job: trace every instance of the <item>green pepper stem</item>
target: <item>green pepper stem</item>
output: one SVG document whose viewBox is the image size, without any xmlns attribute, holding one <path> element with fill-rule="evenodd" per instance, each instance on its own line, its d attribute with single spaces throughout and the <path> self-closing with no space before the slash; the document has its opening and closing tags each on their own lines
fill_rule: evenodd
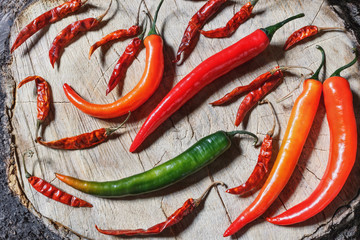
<svg viewBox="0 0 360 240">
<path fill-rule="evenodd" d="M 139 24 L 140 13 L 142 2 L 143 4 L 144 0 L 141 0 L 138 7 L 137 11 L 137 15 L 135 25 L 138 26 Z"/>
<path fill-rule="evenodd" d="M 358 56 L 358 52 L 355 47 L 353 50 L 353 53 L 355 53 L 355 58 L 349 63 L 342 67 L 341 67 L 334 72 L 330 77 L 339 76 L 340 76 L 341 71 L 342 71 L 347 68 L 353 65 L 357 60 Z"/>
<path fill-rule="evenodd" d="M 255 141 L 254 139 L 254 145 L 256 145 L 258 141 L 258 137 L 254 134 L 248 131 L 244 130 L 235 130 L 237 131 L 226 132 L 226 133 L 229 137 L 233 137 L 237 134 L 246 134 L 251 136 L 254 137 Z"/>
<path fill-rule="evenodd" d="M 25 160 L 25 155 L 28 154 L 29 154 L 30 158 L 34 153 L 34 152 L 30 150 L 26 151 L 22 156 L 22 159 L 24 168 L 25 176 L 26 178 L 30 178 L 32 176 L 28 171 L 26 167 Z"/>
<path fill-rule="evenodd" d="M 150 30 L 147 36 L 149 36 L 155 34 L 155 35 L 159 35 L 156 30 L 155 27 L 158 15 L 158 13 L 162 4 L 164 1 L 165 0 L 161 0 L 159 4 L 155 13 L 154 19 Z"/>
<path fill-rule="evenodd" d="M 316 71 L 310 78 L 310 79 L 319 80 L 319 73 L 322 67 L 324 66 L 325 62 L 325 52 L 323 48 L 321 46 L 317 45 L 316 48 L 321 51 L 322 57 L 321 63 L 317 70 Z"/>
<path fill-rule="evenodd" d="M 215 186 L 220 184 L 221 185 L 226 187 L 227 188 L 226 184 L 220 181 L 215 181 L 217 182 L 212 182 L 212 184 L 208 186 L 206 190 L 204 191 L 200 197 L 194 200 L 195 204 L 195 207 L 197 207 L 205 197 L 207 195 L 211 188 Z"/>
<path fill-rule="evenodd" d="M 148 20 L 146 17 L 144 21 L 146 22 L 143 24 L 142 25 L 144 26 L 142 31 L 138 37 L 139 39 L 143 40 L 143 38 L 144 38 L 147 26 Z"/>
<path fill-rule="evenodd" d="M 289 22 L 295 19 L 300 18 L 305 16 L 304 13 L 301 13 L 294 16 L 288 18 L 274 25 L 269 26 L 265 28 L 261 28 L 262 31 L 268 36 L 269 40 L 270 42 L 275 32 L 284 25 Z"/>
<path fill-rule="evenodd" d="M 113 128 L 106 128 L 106 134 L 105 132 L 106 136 L 112 135 L 111 134 L 123 126 L 128 120 L 130 118 L 131 112 L 129 111 L 128 115 L 124 121 L 118 126 Z"/>
<path fill-rule="evenodd" d="M 252 6 L 255 6 L 258 1 L 259 0 L 251 0 L 250 3 Z"/>
</svg>

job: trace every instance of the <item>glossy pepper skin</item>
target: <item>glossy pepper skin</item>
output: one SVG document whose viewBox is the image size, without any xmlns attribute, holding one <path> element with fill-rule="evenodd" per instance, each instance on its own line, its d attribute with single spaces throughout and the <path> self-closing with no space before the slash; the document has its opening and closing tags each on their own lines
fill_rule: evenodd
<svg viewBox="0 0 360 240">
<path fill-rule="evenodd" d="M 243 133 L 248 134 L 257 139 L 256 135 L 245 131 L 239 131 L 229 132 L 219 131 L 201 139 L 183 153 L 172 159 L 154 168 L 139 174 L 118 180 L 105 182 L 86 181 L 67 176 L 56 174 L 57 178 L 72 187 L 85 193 L 102 197 L 121 197 L 146 193 L 164 188 L 191 175 L 212 162 L 223 153 L 231 146 L 231 137 L 239 133 Z"/>
</svg>

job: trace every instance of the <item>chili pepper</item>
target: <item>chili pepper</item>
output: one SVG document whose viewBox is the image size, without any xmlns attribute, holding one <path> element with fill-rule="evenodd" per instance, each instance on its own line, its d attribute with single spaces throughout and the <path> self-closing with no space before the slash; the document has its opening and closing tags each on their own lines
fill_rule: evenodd
<svg viewBox="0 0 360 240">
<path fill-rule="evenodd" d="M 273 150 L 272 145 L 273 140 L 272 137 L 273 136 L 276 124 L 276 119 L 274 110 L 271 104 L 268 100 L 263 100 L 259 104 L 266 102 L 270 106 L 273 116 L 273 126 L 271 130 L 267 133 L 262 143 L 257 163 L 253 171 L 247 181 L 243 184 L 237 187 L 226 190 L 227 193 L 243 195 L 248 193 L 260 185 L 261 182 L 264 178 L 268 172 L 269 167 L 269 163 L 271 159 Z"/>
<path fill-rule="evenodd" d="M 234 234 L 247 224 L 260 217 L 276 199 L 290 178 L 299 158 L 312 124 L 314 118 L 316 114 L 318 105 L 322 94 L 322 83 L 318 80 L 318 75 L 325 59 L 323 50 L 320 46 L 319 48 L 322 53 L 322 60 L 321 64 L 313 76 L 305 81 L 303 85 L 303 91 L 296 100 L 294 104 L 281 146 L 273 167 L 266 181 L 255 200 L 250 204 L 228 228 L 224 233 L 224 237 L 229 236 Z"/>
<path fill-rule="evenodd" d="M 357 51 L 356 56 L 353 61 L 335 71 L 323 84 L 323 92 L 325 105 L 330 132 L 330 145 L 329 160 L 324 174 L 320 182 L 317 187 L 309 197 L 300 203 L 281 214 L 271 218 L 265 219 L 272 223 L 280 225 L 287 225 L 302 222 L 310 218 L 323 210 L 339 193 L 346 181 L 351 171 L 356 159 L 357 145 L 357 129 L 353 106 L 353 99 L 348 81 L 344 78 L 340 76 L 340 72 L 354 64 L 357 60 Z"/>
<path fill-rule="evenodd" d="M 149 135 L 163 122 L 175 112 L 184 104 L 203 88 L 221 76 L 253 58 L 265 50 L 269 44 L 273 35 L 281 26 L 290 21 L 304 16 L 304 14 L 298 14 L 272 26 L 265 28 L 259 29 L 241 40 L 210 57 L 201 63 L 193 70 L 175 85 L 172 90 L 168 93 L 158 105 L 150 114 L 136 136 L 130 148 L 130 152 L 135 151 L 144 140 Z"/>
<path fill-rule="evenodd" d="M 285 51 L 298 42 L 304 39 L 315 35 L 322 31 L 340 30 L 345 31 L 344 28 L 320 28 L 316 26 L 312 25 L 308 25 L 296 31 L 290 35 L 285 44 L 283 48 Z"/>
<path fill-rule="evenodd" d="M 200 9 L 200 10 L 195 13 L 190 20 L 186 29 L 184 33 L 176 55 L 176 59 L 172 61 L 175 63 L 179 61 L 182 53 L 184 52 L 188 56 L 192 50 L 195 46 L 198 38 L 199 38 L 199 31 L 205 23 L 212 15 L 218 11 L 222 4 L 228 0 L 208 0 Z"/>
<path fill-rule="evenodd" d="M 40 125 L 44 122 L 48 115 L 50 107 L 51 95 L 51 91 L 50 86 L 46 80 L 39 76 L 29 76 L 23 80 L 19 83 L 17 88 L 21 87 L 25 84 L 31 81 L 35 80 L 37 91 L 37 117 L 36 132 L 35 136 L 37 137 L 38 135 L 38 131 L 40 127 Z"/>
<path fill-rule="evenodd" d="M 83 5 L 88 1 L 81 2 L 81 0 L 71 0 L 64 3 L 44 13 L 37 17 L 33 20 L 20 31 L 16 39 L 11 48 L 11 53 L 16 49 L 24 42 L 34 34 L 46 26 L 59 20 L 60 20 L 68 15 L 77 11 Z"/>
<path fill-rule="evenodd" d="M 89 133 L 85 133 L 77 136 L 69 137 L 58 140 L 47 142 L 41 141 L 41 137 L 39 137 L 35 140 L 40 144 L 51 148 L 57 149 L 72 150 L 89 148 L 99 144 L 107 140 L 109 136 L 124 125 L 129 118 L 131 114 L 130 111 L 127 117 L 118 127 L 110 128 L 104 128 L 98 129 Z"/>
<path fill-rule="evenodd" d="M 92 209 L 93 205 L 83 200 L 65 192 L 59 189 L 53 185 L 46 181 L 41 178 L 32 175 L 27 171 L 25 163 L 25 153 L 23 156 L 23 163 L 24 167 L 25 175 L 28 180 L 28 181 L 32 187 L 43 195 L 56 201 L 73 207 L 88 207 Z M 30 149 L 29 153 L 32 157 L 33 152 Z"/>
<path fill-rule="evenodd" d="M 130 111 L 134 111 L 149 99 L 158 87 L 162 79 L 164 68 L 163 45 L 163 41 L 160 35 L 156 34 L 155 25 L 159 9 L 163 2 L 163 0 L 161 0 L 158 6 L 152 26 L 147 36 L 144 40 L 144 44 L 146 49 L 146 62 L 144 71 L 142 77 L 136 86 L 128 93 L 113 103 L 105 104 L 94 104 L 87 101 L 77 94 L 69 85 L 65 84 L 63 86 L 64 92 L 71 103 L 81 111 L 89 115 L 99 118 L 106 119 L 118 117 L 125 114 Z"/>
<path fill-rule="evenodd" d="M 101 233 L 109 235 L 123 236 L 146 235 L 159 234 L 164 230 L 178 223 L 186 216 L 193 212 L 195 208 L 197 208 L 203 200 L 209 191 L 212 187 L 218 184 L 225 186 L 224 182 L 213 182 L 200 197 L 201 198 L 195 199 L 191 198 L 185 201 L 185 203 L 164 221 L 151 227 L 147 229 L 123 230 L 103 230 L 99 228 L 95 225 L 95 228 Z"/>
<path fill-rule="evenodd" d="M 96 18 L 89 18 L 76 21 L 69 25 L 59 32 L 53 41 L 50 48 L 49 52 L 49 56 L 50 62 L 53 68 L 55 63 L 58 59 L 60 56 L 60 52 L 81 32 L 86 32 L 98 26 L 99 24 L 108 12 L 112 3 L 112 0 L 110 0 L 110 3 L 107 10 L 101 15 Z"/>
<path fill-rule="evenodd" d="M 242 6 L 242 7 L 227 23 L 224 27 L 217 28 L 217 29 L 205 31 L 200 29 L 200 33 L 206 37 L 211 38 L 220 38 L 229 37 L 237 30 L 239 26 L 243 23 L 249 18 L 250 18 L 253 8 L 259 0 L 251 0 L 251 1 Z"/>
<path fill-rule="evenodd" d="M 57 178 L 70 186 L 80 191 L 93 195 L 104 197 L 122 197 L 126 196 L 146 193 L 164 188 L 191 175 L 212 162 L 223 153 L 231 146 L 231 138 L 237 134 L 249 134 L 257 140 L 257 138 L 255 134 L 245 131 L 237 131 L 229 132 L 219 131 L 201 139 L 184 152 L 176 157 L 162 164 L 142 173 L 118 180 L 105 182 L 86 181 L 55 173 Z"/>
</svg>

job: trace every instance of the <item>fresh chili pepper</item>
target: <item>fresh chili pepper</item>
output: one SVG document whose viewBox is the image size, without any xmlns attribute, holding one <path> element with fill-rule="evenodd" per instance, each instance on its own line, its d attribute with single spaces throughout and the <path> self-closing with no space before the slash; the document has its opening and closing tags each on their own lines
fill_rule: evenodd
<svg viewBox="0 0 360 240">
<path fill-rule="evenodd" d="M 83 5 L 88 1 L 81 2 L 81 0 L 71 0 L 64 3 L 44 13 L 37 17 L 33 20 L 20 31 L 16 39 L 11 48 L 11 53 L 16 49 L 24 42 L 34 34 L 46 26 L 57 21 L 62 19 L 68 15 L 77 11 Z"/>
<path fill-rule="evenodd" d="M 31 81 L 35 80 L 37 91 L 37 117 L 36 132 L 35 136 L 37 137 L 40 126 L 45 120 L 47 118 L 50 108 L 51 94 L 51 90 L 50 86 L 46 80 L 39 76 L 29 76 L 23 80 L 18 84 L 18 88 L 22 87 L 25 84 Z"/>
<path fill-rule="evenodd" d="M 107 10 L 101 15 L 96 18 L 89 18 L 76 21 L 69 25 L 59 32 L 53 41 L 50 48 L 49 52 L 49 56 L 50 62 L 53 68 L 55 63 L 58 59 L 60 57 L 60 53 L 78 34 L 82 32 L 86 32 L 98 26 L 99 24 L 108 12 L 110 8 L 112 1 L 113 0 L 110 0 L 110 3 Z"/>
<path fill-rule="evenodd" d="M 322 31 L 326 31 L 339 30 L 344 31 L 344 28 L 320 28 L 316 26 L 312 25 L 308 25 L 296 31 L 290 35 L 285 44 L 283 48 L 285 51 L 298 42 L 306 38 L 308 38 L 317 34 Z"/>
<path fill-rule="evenodd" d="M 189 198 L 191 199 L 186 200 L 182 207 L 178 209 L 164 221 L 151 227 L 147 229 L 121 230 L 105 230 L 98 228 L 95 224 L 95 228 L 101 233 L 109 235 L 124 236 L 144 235 L 148 235 L 159 234 L 164 230 L 178 223 L 186 216 L 193 212 L 195 208 L 197 208 L 203 200 L 211 188 L 216 185 L 220 184 L 224 186 L 226 185 L 222 182 L 213 182 L 198 199 Z"/>
<path fill-rule="evenodd" d="M 89 133 L 85 133 L 77 136 L 69 137 L 58 140 L 47 142 L 42 141 L 40 136 L 36 140 L 39 144 L 52 148 L 57 149 L 72 150 L 89 148 L 99 144 L 107 140 L 109 136 L 124 125 L 129 118 L 130 116 L 130 111 L 127 117 L 118 127 L 108 128 L 103 128 L 95 130 Z"/>
<path fill-rule="evenodd" d="M 250 18 L 252 11 L 258 0 L 251 0 L 251 1 L 242 6 L 242 7 L 227 23 L 224 27 L 222 27 L 212 30 L 205 31 L 200 29 L 200 33 L 206 37 L 211 38 L 220 38 L 229 37 L 237 30 L 240 25 Z"/>
<path fill-rule="evenodd" d="M 168 93 L 158 105 L 150 114 L 136 136 L 130 148 L 130 152 L 135 151 L 144 140 L 149 135 L 163 122 L 175 112 L 184 104 L 203 88 L 221 76 L 253 58 L 265 50 L 269 44 L 274 33 L 283 25 L 290 21 L 304 16 L 304 14 L 299 14 L 274 25 L 257 30 L 251 34 L 205 60 L 175 85 L 172 90 Z"/>
<path fill-rule="evenodd" d="M 201 139 L 183 153 L 172 159 L 145 172 L 118 180 L 105 182 L 86 181 L 59 174 L 55 174 L 57 178 L 72 187 L 80 191 L 93 195 L 104 197 L 122 197 L 126 196 L 146 193 L 164 188 L 179 181 L 196 172 L 212 162 L 223 153 L 231 146 L 231 138 L 237 134 L 248 134 L 255 138 L 257 143 L 257 137 L 252 133 L 245 131 L 237 131 L 229 132 L 219 131 Z"/>
<path fill-rule="evenodd" d="M 268 100 L 263 100 L 261 103 L 267 102 L 270 107 L 273 115 L 273 126 L 271 130 L 267 133 L 262 143 L 257 163 L 253 171 L 247 181 L 243 184 L 237 187 L 232 188 L 226 190 L 227 193 L 243 195 L 248 193 L 260 185 L 260 184 L 268 172 L 269 167 L 269 163 L 271 159 L 273 150 L 272 145 L 273 140 L 272 136 L 273 136 L 276 124 L 276 119 L 274 110 L 271 104 Z"/>
<path fill-rule="evenodd" d="M 309 132 L 314 118 L 315 117 L 322 92 L 322 83 L 318 80 L 318 75 L 325 59 L 323 50 L 320 46 L 322 53 L 322 61 L 320 66 L 313 76 L 305 81 L 303 85 L 303 91 L 296 100 L 294 104 L 281 146 L 273 167 L 266 181 L 255 200 L 249 205 L 229 227 L 224 233 L 224 237 L 229 236 L 234 234 L 247 224 L 260 217 L 275 200 L 283 189 L 291 176 L 299 158 Z"/>
<path fill-rule="evenodd" d="M 208 0 L 200 9 L 200 10 L 195 13 L 190 20 L 186 29 L 184 33 L 176 55 L 176 59 L 172 61 L 175 63 L 179 61 L 182 53 L 184 52 L 188 56 L 192 50 L 195 46 L 198 38 L 199 38 L 199 31 L 208 19 L 214 14 L 218 11 L 222 4 L 228 0 Z M 182 58 L 184 59 L 187 57 L 185 56 Z"/>
<path fill-rule="evenodd" d="M 80 110 L 89 115 L 99 118 L 105 119 L 118 117 L 125 114 L 130 111 L 134 111 L 149 99 L 158 87 L 162 79 L 164 68 L 163 45 L 163 41 L 160 35 L 156 34 L 155 25 L 159 9 L 163 2 L 163 0 L 161 0 L 158 6 L 151 29 L 148 34 L 148 36 L 144 39 L 144 43 L 146 50 L 146 62 L 144 71 L 141 79 L 135 87 L 127 94 L 116 101 L 108 104 L 94 104 L 87 101 L 77 94 L 69 85 L 65 84 L 63 86 L 64 92 L 71 103 Z"/>
<path fill-rule="evenodd" d="M 33 188 L 45 196 L 54 200 L 61 203 L 74 207 L 93 207 L 93 205 L 83 200 L 65 192 L 59 189 L 53 185 L 46 181 L 41 178 L 32 175 L 27 171 L 25 163 L 25 153 L 23 156 L 23 163 L 24 167 L 25 175 L 28 180 L 28 181 Z M 28 153 L 32 156 L 33 152 L 32 151 L 28 151 Z"/>
<path fill-rule="evenodd" d="M 324 174 L 320 182 L 317 187 L 309 197 L 300 203 L 277 216 L 265 219 L 272 223 L 280 225 L 287 225 L 302 222 L 310 218 L 323 210 L 339 193 L 346 181 L 351 171 L 356 159 L 357 145 L 357 129 L 353 106 L 353 98 L 348 80 L 340 76 L 340 72 L 354 64 L 357 60 L 357 52 L 355 59 L 351 62 L 335 71 L 323 84 L 323 92 L 325 105 L 330 132 L 330 145 L 329 160 Z"/>
</svg>

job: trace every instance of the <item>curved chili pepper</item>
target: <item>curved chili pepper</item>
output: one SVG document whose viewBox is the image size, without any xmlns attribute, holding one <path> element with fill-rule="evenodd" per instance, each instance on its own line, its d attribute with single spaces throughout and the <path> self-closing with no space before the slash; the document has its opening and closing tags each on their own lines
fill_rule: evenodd
<svg viewBox="0 0 360 240">
<path fill-rule="evenodd" d="M 77 11 L 83 5 L 88 1 L 81 2 L 81 0 L 71 0 L 64 3 L 44 13 L 37 17 L 33 20 L 20 31 L 18 35 L 11 48 L 11 54 L 16 49 L 24 42 L 34 34 L 46 26 L 59 20 L 60 20 L 68 15 Z"/>
<path fill-rule="evenodd" d="M 191 199 L 186 200 L 182 207 L 178 209 L 164 221 L 151 227 L 147 229 L 121 230 L 105 230 L 98 228 L 95 224 L 95 228 L 101 233 L 109 235 L 124 236 L 144 235 L 148 235 L 159 234 L 164 230 L 178 223 L 186 216 L 193 212 L 196 207 L 198 207 L 212 187 L 218 184 L 225 186 L 224 182 L 213 182 L 198 199 L 189 198 Z"/>
<path fill-rule="evenodd" d="M 300 203 L 277 216 L 265 219 L 272 223 L 280 225 L 287 225 L 302 222 L 310 218 L 323 210 L 339 193 L 346 181 L 351 171 L 356 159 L 357 145 L 357 129 L 353 106 L 353 99 L 350 87 L 348 81 L 344 78 L 340 77 L 340 72 L 354 64 L 357 60 L 357 52 L 355 59 L 351 62 L 335 71 L 323 84 L 323 92 L 325 105 L 330 132 L 330 145 L 329 160 L 324 174 L 320 182 L 317 187 L 309 197 Z"/>
<path fill-rule="evenodd" d="M 144 140 L 149 135 L 163 122 L 203 88 L 212 82 L 216 79 L 253 58 L 265 50 L 269 44 L 274 33 L 283 25 L 290 21 L 304 16 L 304 14 L 298 14 L 272 26 L 256 30 L 256 31 L 232 45 L 210 57 L 201 63 L 174 86 L 172 90 L 168 93 L 158 105 L 150 114 L 136 136 L 130 148 L 130 152 L 135 151 Z"/>
<path fill-rule="evenodd" d="M 200 33 L 206 37 L 211 38 L 220 38 L 229 37 L 237 30 L 239 26 L 243 23 L 249 18 L 250 18 L 253 8 L 259 0 L 251 0 L 251 1 L 242 6 L 242 8 L 228 21 L 224 27 L 222 27 L 212 30 L 205 31 L 200 29 Z"/>
<path fill-rule="evenodd" d="M 24 167 L 25 175 L 28 180 L 28 181 L 33 188 L 45 196 L 58 202 L 74 207 L 88 207 L 92 209 L 93 205 L 83 200 L 65 192 L 59 189 L 53 185 L 46 181 L 38 177 L 32 175 L 27 171 L 25 163 L 25 156 L 23 156 L 23 163 Z M 34 153 L 31 151 L 28 152 L 31 156 Z"/>
<path fill-rule="evenodd" d="M 260 185 L 260 184 L 268 172 L 269 167 L 269 163 L 271 159 L 273 150 L 272 145 L 273 140 L 272 136 L 273 136 L 276 124 L 276 119 L 274 110 L 270 102 L 266 100 L 259 103 L 267 102 L 270 107 L 273 115 L 273 126 L 271 130 L 267 133 L 262 143 L 257 163 L 253 171 L 247 181 L 243 184 L 237 187 L 232 188 L 226 190 L 227 193 L 243 195 L 248 193 Z"/>
<path fill-rule="evenodd" d="M 196 40 L 199 36 L 199 30 L 212 15 L 218 11 L 221 5 L 228 0 L 208 0 L 200 9 L 190 20 L 187 27 L 184 32 L 179 48 L 176 55 L 176 59 L 172 61 L 175 63 L 179 61 L 181 56 L 183 52 L 188 55 L 195 46 L 197 40 Z"/>
<path fill-rule="evenodd" d="M 86 181 L 63 175 L 56 173 L 56 177 L 68 185 L 76 189 L 85 193 L 102 197 L 122 197 L 146 193 L 167 187 L 183 179 L 199 170 L 212 162 L 223 153 L 231 146 L 231 138 L 237 134 L 248 134 L 255 138 L 257 143 L 257 137 L 252 133 L 245 131 L 237 131 L 229 132 L 219 131 L 201 139 L 183 153 L 172 159 L 147 171 L 125 178 L 119 180 L 104 182 Z"/>
<path fill-rule="evenodd" d="M 308 25 L 296 31 L 290 35 L 285 44 L 283 48 L 285 51 L 298 42 L 304 39 L 315 35 L 322 31 L 340 30 L 344 31 L 344 29 L 342 28 L 320 28 L 316 26 L 312 25 Z"/>
<path fill-rule="evenodd" d="M 229 236 L 234 234 L 247 224 L 260 217 L 275 200 L 283 189 L 291 176 L 299 158 L 309 132 L 314 118 L 316 114 L 318 105 L 322 94 L 322 83 L 318 80 L 318 74 L 324 63 L 324 54 L 322 48 L 321 49 L 323 55 L 322 62 L 319 68 L 311 78 L 306 80 L 303 85 L 303 91 L 295 101 L 290 117 L 281 146 L 273 167 L 266 181 L 255 200 L 248 206 L 228 228 L 224 233 L 224 237 Z"/>
<path fill-rule="evenodd" d="M 109 136 L 124 125 L 129 118 L 130 116 L 130 111 L 127 117 L 118 127 L 112 128 L 104 128 L 98 129 L 89 133 L 85 133 L 77 136 L 69 137 L 58 140 L 47 142 L 41 141 L 41 137 L 39 137 L 35 140 L 40 144 L 51 148 L 57 149 L 72 150 L 89 148 L 99 144 L 107 140 Z"/>
<path fill-rule="evenodd" d="M 112 3 L 112 0 L 110 0 L 110 3 L 107 10 L 101 15 L 96 18 L 89 18 L 76 21 L 69 25 L 59 32 L 53 41 L 50 48 L 49 52 L 49 56 L 50 62 L 53 68 L 55 63 L 58 59 L 60 56 L 60 52 L 81 32 L 86 32 L 98 26 L 109 10 Z"/>
<path fill-rule="evenodd" d="M 106 119 L 118 117 L 136 109 L 149 99 L 158 87 L 162 79 L 164 68 L 163 45 L 163 39 L 155 32 L 155 24 L 158 12 L 164 0 L 161 0 L 156 12 L 151 30 L 149 32 L 148 36 L 144 39 L 144 43 L 146 50 L 146 63 L 144 72 L 141 79 L 135 87 L 128 93 L 113 103 L 105 104 L 94 104 L 85 100 L 74 91 L 69 85 L 65 84 L 63 86 L 64 92 L 71 103 L 81 111 L 91 116 L 99 118 Z"/>
<path fill-rule="evenodd" d="M 37 117 L 36 132 L 35 136 L 37 137 L 40 126 L 45 120 L 47 117 L 50 109 L 51 93 L 51 89 L 47 81 L 42 78 L 43 77 L 37 76 L 29 76 L 23 80 L 19 83 L 17 88 L 19 89 L 20 88 L 25 84 L 31 81 L 35 80 L 37 91 Z"/>
</svg>

